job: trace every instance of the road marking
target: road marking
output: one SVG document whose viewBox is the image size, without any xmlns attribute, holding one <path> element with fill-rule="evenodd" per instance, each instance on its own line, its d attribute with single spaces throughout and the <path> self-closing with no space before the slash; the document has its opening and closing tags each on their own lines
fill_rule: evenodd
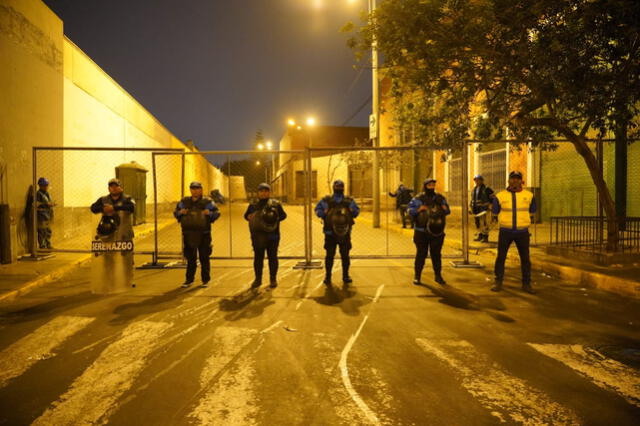
<svg viewBox="0 0 640 426">
<path fill-rule="evenodd" d="M 543 392 L 532 387 L 523 380 L 510 375 L 505 371 L 497 366 L 488 356 L 479 352 L 467 341 L 442 340 L 418 338 L 415 343 L 427 353 L 433 355 L 453 368 L 461 377 L 463 387 L 472 395 L 494 416 L 502 422 L 515 422 L 527 425 L 554 424 L 580 424 L 579 419 L 572 411 L 549 399 Z"/>
<path fill-rule="evenodd" d="M 187 417 L 196 419 L 197 424 L 210 425 L 251 425 L 256 424 L 255 417 L 258 411 L 255 402 L 256 396 L 254 390 L 255 375 L 254 362 L 248 354 L 238 356 L 258 333 L 256 330 L 231 327 L 219 327 L 214 332 L 215 352 L 206 362 L 200 377 L 200 384 L 205 393 L 200 399 L 197 406 Z M 231 368 L 225 368 L 231 364 Z"/>
<path fill-rule="evenodd" d="M 22 374 L 38 361 L 54 356 L 55 355 L 51 352 L 68 338 L 84 328 L 94 320 L 94 318 L 71 316 L 59 316 L 48 322 L 28 335 L 22 338 L 5 349 L 0 354 L 0 387 L 4 386 L 12 379 Z"/>
<path fill-rule="evenodd" d="M 172 323 L 141 321 L 129 325 L 122 333 L 122 337 L 107 347 L 90 367 L 85 370 L 73 383 L 68 391 L 33 423 L 35 425 L 55 425 L 92 424 L 105 421 L 106 416 L 115 408 L 121 395 L 131 387 L 134 381 L 144 367 L 148 356 L 158 344 L 159 337 L 171 327 Z"/>
<path fill-rule="evenodd" d="M 296 312 L 300 308 L 304 301 L 308 300 L 313 293 L 323 285 L 323 281 L 320 281 L 310 292 L 306 293 L 304 297 L 297 303 L 295 308 Z"/>
<path fill-rule="evenodd" d="M 612 359 L 606 357 L 594 349 L 586 348 L 581 345 L 541 344 L 528 344 L 539 352 L 560 362 L 578 372 L 589 379 L 598 386 L 604 389 L 616 392 L 631 404 L 640 407 L 640 373 L 636 370 Z"/>
<path fill-rule="evenodd" d="M 380 424 L 380 421 L 376 415 L 367 405 L 362 399 L 353 387 L 349 375 L 347 362 L 349 353 L 368 319 L 369 314 L 366 314 L 355 334 L 352 335 L 348 341 L 341 354 L 339 365 L 341 372 L 341 377 L 344 385 L 351 398 L 362 412 L 368 421 L 373 424 Z M 385 285 L 379 285 L 376 295 L 372 303 L 375 304 L 378 300 Z"/>
</svg>

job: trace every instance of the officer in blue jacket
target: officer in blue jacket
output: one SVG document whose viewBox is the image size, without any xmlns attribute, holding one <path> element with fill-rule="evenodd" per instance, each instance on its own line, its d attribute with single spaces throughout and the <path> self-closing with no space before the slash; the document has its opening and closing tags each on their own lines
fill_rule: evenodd
<svg viewBox="0 0 640 426">
<path fill-rule="evenodd" d="M 265 252 L 266 251 L 269 263 L 270 283 L 270 288 L 277 288 L 278 256 L 278 247 L 280 239 L 280 234 L 279 223 L 287 218 L 287 216 L 282 206 L 278 200 L 270 198 L 270 186 L 266 183 L 261 183 L 258 187 L 258 199 L 249 205 L 243 217 L 249 222 L 252 244 L 254 252 L 254 267 L 255 279 L 251 287 L 256 288 L 260 287 L 262 283 L 262 276 Z"/>
<path fill-rule="evenodd" d="M 326 251 L 325 262 L 325 273 L 324 283 L 328 288 L 331 284 L 331 277 L 333 264 L 336 251 L 336 247 L 339 247 L 342 265 L 343 278 L 343 282 L 346 286 L 352 282 L 349 272 L 350 261 L 349 252 L 351 248 L 351 229 L 354 224 L 354 220 L 358 215 L 360 210 L 354 199 L 344 195 L 344 183 L 341 179 L 333 182 L 333 194 L 326 196 L 318 202 L 315 208 L 316 215 L 324 221 L 323 230 L 325 237 L 324 247 Z"/>
<path fill-rule="evenodd" d="M 197 265 L 197 259 L 200 258 L 202 287 L 207 287 L 210 280 L 210 256 L 212 252 L 211 224 L 220 217 L 220 211 L 210 198 L 203 196 L 203 188 L 201 183 L 195 181 L 190 184 L 191 196 L 183 198 L 177 205 L 173 214 L 181 225 L 183 237 L 183 250 L 184 256 L 187 260 L 186 280 L 181 286 L 185 288 L 190 286 L 194 281 Z"/>
<path fill-rule="evenodd" d="M 431 252 L 431 259 L 436 282 L 441 285 L 447 285 L 441 274 L 442 263 L 441 258 L 441 251 L 445 236 L 446 216 L 450 214 L 450 209 L 445 197 L 435 191 L 436 179 L 429 178 L 423 182 L 423 192 L 413 198 L 409 204 L 408 210 L 414 221 L 414 235 L 413 240 L 416 247 L 416 254 L 414 264 L 414 277 L 413 284 L 421 285 L 421 276 L 427 255 Z"/>
</svg>

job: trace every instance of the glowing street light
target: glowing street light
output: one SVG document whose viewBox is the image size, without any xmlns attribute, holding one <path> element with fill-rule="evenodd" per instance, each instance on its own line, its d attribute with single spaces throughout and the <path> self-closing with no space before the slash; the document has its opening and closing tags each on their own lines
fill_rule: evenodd
<svg viewBox="0 0 640 426">
<path fill-rule="evenodd" d="M 292 127 L 296 125 L 296 123 L 294 119 L 290 118 L 287 120 L 287 124 Z"/>
<path fill-rule="evenodd" d="M 261 164 L 259 160 L 257 160 L 255 164 L 257 165 L 255 166 L 259 166 Z"/>
<path fill-rule="evenodd" d="M 308 117 L 306 120 L 306 124 L 309 126 L 314 126 L 316 123 L 316 121 L 314 117 Z"/>
<path fill-rule="evenodd" d="M 266 141 L 265 145 L 267 150 L 271 150 L 273 146 L 272 142 L 269 140 L 270 141 Z"/>
<path fill-rule="evenodd" d="M 257 147 L 258 150 L 264 150 L 265 147 L 263 143 L 258 143 L 256 147 Z"/>
</svg>

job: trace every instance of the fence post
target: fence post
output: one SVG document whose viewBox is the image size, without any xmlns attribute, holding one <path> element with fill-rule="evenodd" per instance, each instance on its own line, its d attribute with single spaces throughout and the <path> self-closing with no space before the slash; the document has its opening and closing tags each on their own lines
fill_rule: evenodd
<svg viewBox="0 0 640 426">
<path fill-rule="evenodd" d="M 32 151 L 32 200 L 31 213 L 32 215 L 31 226 L 32 229 L 31 254 L 32 259 L 37 257 L 37 190 L 37 149 L 35 146 Z"/>
<path fill-rule="evenodd" d="M 152 154 L 152 172 L 153 182 L 154 204 L 154 249 L 152 261 L 152 265 L 157 265 L 158 261 L 159 248 L 158 245 L 158 200 L 157 181 L 156 158 L 156 154 L 154 151 Z"/>
</svg>

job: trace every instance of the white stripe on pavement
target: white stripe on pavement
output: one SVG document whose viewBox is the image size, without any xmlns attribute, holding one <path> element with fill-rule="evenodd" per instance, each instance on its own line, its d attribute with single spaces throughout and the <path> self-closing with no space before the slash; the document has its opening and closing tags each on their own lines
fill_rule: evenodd
<svg viewBox="0 0 640 426">
<path fill-rule="evenodd" d="M 246 354 L 241 356 L 231 367 L 223 371 L 250 342 L 258 334 L 257 330 L 229 327 L 219 327 L 214 331 L 215 353 L 208 358 L 200 378 L 201 387 L 207 391 L 200 400 L 196 408 L 187 417 L 195 419 L 198 424 L 207 425 L 247 425 L 256 424 L 255 418 L 258 408 L 254 404 L 256 397 L 254 390 L 255 372 L 253 360 Z M 216 378 L 215 383 L 209 388 L 210 383 Z"/>
<path fill-rule="evenodd" d="M 4 386 L 12 379 L 22 374 L 34 364 L 40 360 L 53 356 L 52 351 L 61 344 L 68 338 L 84 328 L 95 319 L 94 318 L 71 316 L 59 316 L 40 327 L 33 332 L 19 340 L 0 352 L 0 387 Z"/>
<path fill-rule="evenodd" d="M 499 367 L 486 355 L 479 352 L 468 341 L 441 340 L 419 338 L 415 341 L 425 352 L 435 356 L 455 370 L 461 377 L 463 387 L 472 395 L 494 416 L 502 422 L 515 422 L 527 425 L 554 424 L 561 425 L 580 424 L 579 419 L 571 410 L 551 400 L 541 391 L 534 388 L 521 379 L 510 375 Z"/>
<path fill-rule="evenodd" d="M 349 375 L 347 363 L 348 355 L 361 332 L 368 319 L 369 315 L 368 313 L 364 318 L 356 332 L 356 333 L 351 336 L 343 350 L 340 357 L 339 366 L 343 383 L 347 391 L 351 398 L 362 412 L 366 420 L 372 424 L 380 424 L 380 421 L 376 415 L 362 399 L 352 385 Z M 385 285 L 379 285 L 376 295 L 372 303 L 375 304 L 379 298 Z"/>
<path fill-rule="evenodd" d="M 116 406 L 118 400 L 122 394 L 130 388 L 136 378 L 145 366 L 146 358 L 158 344 L 158 338 L 173 324 L 162 322 L 139 321 L 128 326 L 122 333 L 121 337 L 105 349 L 91 366 L 84 371 L 82 375 L 75 380 L 68 391 L 32 424 L 37 425 L 62 425 L 93 424 L 104 420 Z"/>
<path fill-rule="evenodd" d="M 539 344 L 528 343 L 539 352 L 560 362 L 587 377 L 599 387 L 616 392 L 633 405 L 640 407 L 640 372 L 617 361 L 606 357 L 594 349 L 586 348 L 581 345 Z"/>
</svg>

